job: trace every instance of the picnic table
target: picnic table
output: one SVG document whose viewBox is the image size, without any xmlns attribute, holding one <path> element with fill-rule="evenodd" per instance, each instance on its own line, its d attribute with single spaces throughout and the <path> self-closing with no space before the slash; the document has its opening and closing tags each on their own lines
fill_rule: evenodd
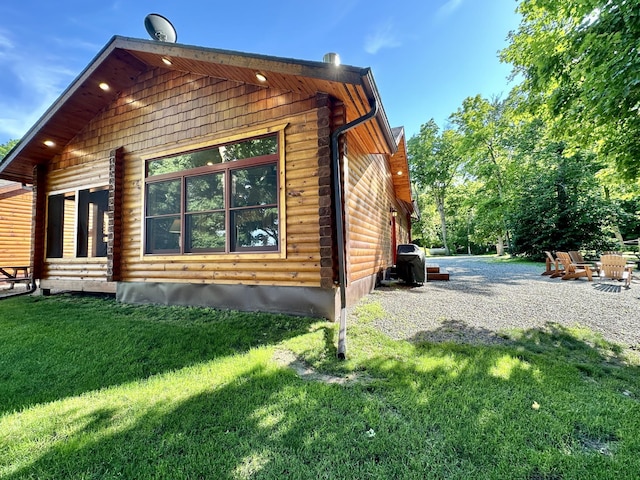
<svg viewBox="0 0 640 480">
<path fill-rule="evenodd" d="M 26 282 L 27 284 L 31 282 L 31 278 L 29 274 L 29 266 L 5 266 L 0 268 L 0 282 L 7 282 L 10 284 L 9 288 L 13 290 L 15 283 L 20 282 Z"/>
</svg>

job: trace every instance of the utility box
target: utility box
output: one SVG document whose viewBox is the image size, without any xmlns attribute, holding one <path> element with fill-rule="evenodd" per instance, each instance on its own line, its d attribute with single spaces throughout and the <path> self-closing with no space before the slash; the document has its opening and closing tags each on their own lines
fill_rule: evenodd
<svg viewBox="0 0 640 480">
<path fill-rule="evenodd" d="M 396 269 L 397 275 L 399 279 L 408 284 L 424 284 L 426 277 L 425 254 L 423 249 L 417 245 L 413 244 L 401 244 L 397 246 Z"/>
</svg>

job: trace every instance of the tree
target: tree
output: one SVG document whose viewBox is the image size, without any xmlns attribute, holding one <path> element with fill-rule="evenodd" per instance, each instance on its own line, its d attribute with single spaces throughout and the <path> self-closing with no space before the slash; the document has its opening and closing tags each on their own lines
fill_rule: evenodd
<svg viewBox="0 0 640 480">
<path fill-rule="evenodd" d="M 502 256 L 504 239 L 511 250 L 509 231 L 506 224 L 508 187 L 507 176 L 511 161 L 511 147 L 509 141 L 514 129 L 510 122 L 508 104 L 498 99 L 487 100 L 478 95 L 465 99 L 461 108 L 450 116 L 450 120 L 463 136 L 462 144 L 469 161 L 466 169 L 472 177 L 480 181 L 482 187 L 477 190 L 478 216 L 488 229 L 493 231 L 498 254 Z"/>
<path fill-rule="evenodd" d="M 414 180 L 423 188 L 432 195 L 440 218 L 442 241 L 447 254 L 450 254 L 447 236 L 447 228 L 445 207 L 447 192 L 464 162 L 460 153 L 460 136 L 454 129 L 446 129 L 441 132 L 433 119 L 422 125 L 419 133 L 410 139 L 407 146 L 410 166 Z"/>
<path fill-rule="evenodd" d="M 637 2 L 626 0 L 522 0 L 516 10 L 523 16 L 518 31 L 510 33 L 510 45 L 501 52 L 501 59 L 514 65 L 513 73 L 522 75 L 524 79 L 523 87 L 529 94 L 529 100 L 534 107 L 545 106 L 555 120 L 554 126 L 567 142 L 567 150 L 584 149 L 606 156 L 626 178 L 637 178 L 640 174 L 640 54 L 637 47 L 640 43 L 640 21 Z"/>
<path fill-rule="evenodd" d="M 0 144 L 0 160 L 2 160 L 6 155 L 18 142 L 18 140 L 14 139 L 13 139 L 4 144 Z"/>
<path fill-rule="evenodd" d="M 549 142 L 545 148 L 536 153 L 536 163 L 519 184 L 516 204 L 512 210 L 510 222 L 513 233 L 514 252 L 539 259 L 545 250 L 587 250 L 600 251 L 611 249 L 610 239 L 612 235 L 611 211 L 598 186 L 595 174 L 601 167 L 594 155 L 587 155 L 580 153 L 570 156 L 565 155 L 565 145 L 561 142 Z"/>
<path fill-rule="evenodd" d="M 427 247 L 432 247 L 440 244 L 441 240 L 440 228 L 440 224 L 437 211 L 431 195 L 427 189 L 419 188 L 417 197 L 418 209 L 420 213 L 420 218 L 411 222 L 412 231 L 412 241 L 419 245 Z"/>
<path fill-rule="evenodd" d="M 491 235 L 486 236 L 479 225 L 477 197 L 477 192 L 481 182 L 465 179 L 464 181 L 453 185 L 449 192 L 447 206 L 447 214 L 450 243 L 458 253 L 476 254 L 486 252 L 487 244 L 492 243 L 495 238 L 492 230 Z"/>
</svg>

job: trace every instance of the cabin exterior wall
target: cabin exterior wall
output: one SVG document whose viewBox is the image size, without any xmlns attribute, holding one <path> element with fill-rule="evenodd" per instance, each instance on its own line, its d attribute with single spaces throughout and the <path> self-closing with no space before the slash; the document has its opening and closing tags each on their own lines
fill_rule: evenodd
<svg viewBox="0 0 640 480">
<path fill-rule="evenodd" d="M 175 292 L 184 291 L 184 284 L 201 285 L 258 286 L 264 289 L 288 287 L 326 289 L 320 297 L 334 299 L 333 246 L 330 242 L 331 174 L 328 142 L 331 125 L 331 106 L 327 95 L 309 96 L 187 73 L 155 69 L 143 74 L 135 86 L 119 95 L 116 101 L 91 121 L 47 167 L 46 195 L 90 189 L 113 188 L 114 178 L 121 177 L 121 210 L 109 223 L 111 229 L 117 224 L 120 240 L 117 264 L 110 266 L 107 257 L 75 257 L 72 238 L 65 238 L 65 248 L 61 258 L 45 258 L 41 285 L 46 289 L 63 288 L 117 292 L 124 298 L 157 302 L 167 295 L 166 288 L 153 289 L 150 285 L 175 285 Z M 279 168 L 281 243 L 278 252 L 149 255 L 144 252 L 144 222 L 145 160 L 278 131 L 282 141 Z M 117 148 L 122 159 L 114 168 L 113 153 Z M 314 314 L 318 305 L 312 305 L 308 313 Z M 111 249 L 109 259 L 116 254 Z"/>
<path fill-rule="evenodd" d="M 385 271 L 394 264 L 394 252 L 396 244 L 409 242 L 410 226 L 406 209 L 396 198 L 392 175 L 387 155 L 367 153 L 355 135 L 349 135 L 348 152 L 345 157 L 345 194 L 346 226 L 348 297 L 347 305 L 353 305 L 358 299 L 371 292 L 382 277 Z"/>
</svg>

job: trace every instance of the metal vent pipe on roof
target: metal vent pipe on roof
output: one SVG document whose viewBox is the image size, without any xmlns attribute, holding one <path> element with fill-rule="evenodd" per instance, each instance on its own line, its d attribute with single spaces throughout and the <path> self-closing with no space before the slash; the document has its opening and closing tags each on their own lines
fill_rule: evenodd
<svg viewBox="0 0 640 480">
<path fill-rule="evenodd" d="M 340 65 L 340 58 L 338 54 L 333 52 L 328 52 L 330 53 L 326 53 L 323 57 L 323 62 L 326 63 L 336 65 Z"/>
</svg>

